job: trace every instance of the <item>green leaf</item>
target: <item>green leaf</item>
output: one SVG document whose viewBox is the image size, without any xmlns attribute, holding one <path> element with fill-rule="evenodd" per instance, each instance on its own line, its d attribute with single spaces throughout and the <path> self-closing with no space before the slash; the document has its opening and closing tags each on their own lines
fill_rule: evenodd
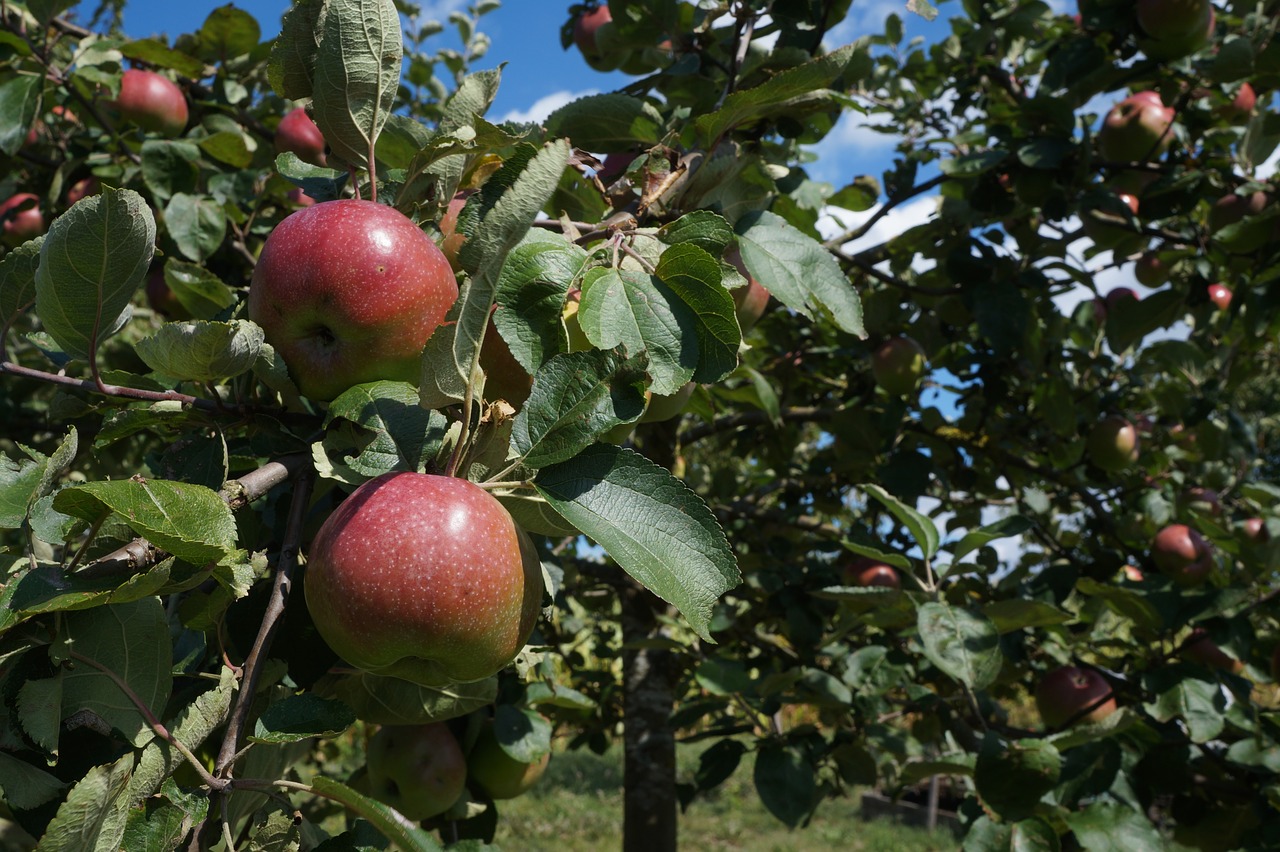
<svg viewBox="0 0 1280 852">
<path fill-rule="evenodd" d="M 983 614 L 995 624 L 1000 634 L 1005 634 L 1028 627 L 1041 627 L 1067 623 L 1073 618 L 1071 614 L 1044 601 L 1025 599 L 1007 599 L 989 603 L 983 607 Z"/>
<path fill-rule="evenodd" d="M 14 461 L 0 451 L 0 529 L 18 529 L 24 524 L 43 474 L 44 464 L 35 461 L 27 460 Z"/>
<path fill-rule="evenodd" d="M 326 425 L 331 429 L 325 440 L 325 447 L 337 450 L 360 449 L 357 455 L 343 455 L 343 463 L 360 477 L 371 478 L 392 470 L 421 472 L 440 450 L 448 424 L 444 416 L 419 405 L 417 388 L 409 383 L 381 381 L 351 387 L 330 404 Z M 352 434 L 346 423 L 355 424 L 359 429 Z"/>
<path fill-rule="evenodd" d="M 122 582 L 120 578 L 85 577 L 75 574 L 68 575 L 58 566 L 40 564 L 10 582 L 14 586 L 10 600 L 12 612 L 21 614 L 24 618 L 41 613 L 90 609 L 106 603 L 125 603 L 155 594 L 170 581 L 172 564 L 161 563 L 149 571 L 134 575 Z"/>
<path fill-rule="evenodd" d="M 68 786 L 65 782 L 39 768 L 14 757 L 5 752 L 0 752 L 0 795 L 9 806 L 16 810 L 31 810 L 56 798 Z"/>
<path fill-rule="evenodd" d="M 264 809 L 259 809 L 254 815 L 254 822 L 249 835 L 248 852 L 299 852 L 301 845 L 301 821 L 296 819 L 292 808 L 287 809 L 278 802 L 273 802 Z"/>
<path fill-rule="evenodd" d="M 227 228 L 227 219 L 222 207 L 211 198 L 179 192 L 171 198 L 165 208 L 165 219 L 168 232 L 183 255 L 198 263 L 202 263 L 220 247 Z"/>
<path fill-rule="evenodd" d="M 316 691 L 326 695 L 331 695 L 353 709 L 357 717 L 367 722 L 386 725 L 417 725 L 461 716 L 493 703 L 497 696 L 497 679 L 493 678 L 443 687 L 430 687 L 395 678 L 360 673 L 329 678 L 317 684 Z"/>
<path fill-rule="evenodd" d="M 211 320 L 228 308 L 235 304 L 236 298 L 232 290 L 213 273 L 201 266 L 171 257 L 164 266 L 164 281 L 184 308 L 196 319 Z"/>
<path fill-rule="evenodd" d="M 1157 607 L 1142 592 L 1108 583 L 1103 583 L 1087 577 L 1082 577 L 1077 584 L 1077 590 L 1082 594 L 1101 598 L 1106 603 L 1107 607 L 1126 619 L 1130 619 L 1136 626 L 1146 630 L 1158 630 L 1163 626 L 1163 620 Z"/>
<path fill-rule="evenodd" d="M 224 62 L 250 53 L 258 44 L 261 34 L 260 28 L 253 16 L 229 3 L 215 9 L 209 14 L 196 34 L 198 47 L 205 58 L 212 62 Z"/>
<path fill-rule="evenodd" d="M 509 254 L 498 282 L 496 298 L 498 308 L 491 319 L 517 361 L 532 375 L 551 356 L 567 351 L 567 342 L 561 316 L 570 285 L 581 273 L 587 258 L 587 252 L 559 235 L 537 228 L 531 230 Z"/>
<path fill-rule="evenodd" d="M 190 749 L 198 749 L 213 731 L 221 727 L 229 714 L 232 701 L 238 687 L 234 670 L 225 666 L 220 670 L 218 686 L 205 692 L 180 709 L 175 716 L 165 721 L 166 727 L 174 738 Z M 185 760 L 170 743 L 157 737 L 140 754 L 129 788 L 129 801 L 137 803 L 153 795 L 161 785 Z"/>
<path fill-rule="evenodd" d="M 476 272 L 469 285 L 463 287 L 447 319 L 454 320 L 438 328 L 426 345 L 423 357 L 424 372 L 420 400 L 425 408 L 438 408 L 463 400 L 478 360 L 479 349 L 507 256 L 525 235 L 556 187 L 568 161 L 569 148 L 563 141 L 555 141 L 537 149 L 524 144 L 486 183 L 478 198 L 482 218 L 479 230 L 465 242 L 460 254 L 463 267 Z M 474 196 L 468 207 L 477 201 Z"/>
<path fill-rule="evenodd" d="M 536 469 L 568 460 L 593 443 L 601 435 L 622 423 L 632 423 L 640 417 L 645 407 L 643 361 L 628 359 L 617 350 L 591 350 L 560 355 L 544 363 L 537 373 L 529 398 L 515 419 L 511 439 L 511 449 L 528 466 Z"/>
<path fill-rule="evenodd" d="M 253 160 L 253 155 L 243 134 L 232 131 L 220 131 L 201 138 L 197 143 L 202 151 L 217 161 L 236 168 L 247 168 Z"/>
<path fill-rule="evenodd" d="M 25 143 L 26 137 L 34 123 L 40 100 L 43 78 L 35 75 L 17 75 L 0 84 L 0 151 L 12 158 Z"/>
<path fill-rule="evenodd" d="M 356 166 L 365 166 L 378 136 L 392 111 L 400 80 L 403 54 L 400 18 L 392 0 L 366 0 L 360 3 L 332 1 L 325 3 L 317 24 L 320 29 L 315 55 L 312 98 L 314 118 L 330 148 L 336 156 Z"/>
<path fill-rule="evenodd" d="M 965 535 L 954 549 L 953 564 L 960 561 L 964 556 L 994 540 L 1020 535 L 1034 525 L 1030 519 L 1019 515 L 1014 515 L 1002 519 Z"/>
<path fill-rule="evenodd" d="M 943 174 L 953 177 L 974 177 L 990 170 L 1006 160 L 1009 156 L 1008 152 L 1000 150 L 993 150 L 964 155 L 953 159 L 940 161 L 939 167 Z"/>
<path fill-rule="evenodd" d="M 559 514 L 586 535 L 598 542 L 624 570 L 661 598 L 675 605 L 702 639 L 710 641 L 711 609 L 721 594 L 741 582 L 736 561 L 721 528 L 707 506 L 680 480 L 635 452 L 611 446 L 595 445 L 571 460 L 542 470 L 533 484 Z"/>
<path fill-rule="evenodd" d="M 263 331 L 258 325 L 246 320 L 232 320 L 228 322 L 191 321 L 166 323 L 150 336 L 137 341 L 134 346 L 140 358 L 154 371 L 172 379 L 213 382 L 238 376 L 252 368 L 260 353 L 263 342 Z"/>
<path fill-rule="evenodd" d="M 829 312 L 840 329 L 865 338 L 860 299 L 834 257 L 821 244 L 774 213 L 764 211 L 745 214 L 736 224 L 743 263 L 752 275 L 786 306 L 813 320 L 819 307 Z"/>
<path fill-rule="evenodd" d="M 268 68 L 269 81 L 274 91 L 283 98 L 294 100 L 310 98 L 313 93 L 313 83 L 320 32 L 318 22 L 325 0 L 296 0 L 281 18 L 281 31 L 272 45 Z"/>
<path fill-rule="evenodd" d="M 1108 307 L 1106 318 L 1106 339 L 1113 352 L 1121 353 L 1140 342 L 1146 335 L 1174 324 L 1185 310 L 1184 298 L 1181 292 L 1172 287 L 1146 296 L 1141 299 L 1123 299 Z"/>
<path fill-rule="evenodd" d="M 9 250 L 0 261 L 0 343 L 3 343 L 4 333 L 18 316 L 36 303 L 36 278 L 43 236 Z"/>
<path fill-rule="evenodd" d="M 884 505 L 897 520 L 905 526 L 922 550 L 924 558 L 931 559 L 937 552 L 940 545 L 939 532 L 931 519 L 899 500 L 880 486 L 867 484 L 859 488 Z"/>
<path fill-rule="evenodd" d="M 1128 807 L 1111 802 L 1095 802 L 1081 811 L 1064 813 L 1063 817 L 1076 838 L 1080 848 L 1096 852 L 1130 852 L 1141 849 L 1160 849 L 1164 847 L 1160 834 L 1146 817 Z"/>
<path fill-rule="evenodd" d="M 36 278 L 36 309 L 44 329 L 68 356 L 91 360 L 105 336 L 119 328 L 127 314 L 130 302 L 150 265 L 155 246 L 156 226 L 150 209 L 137 192 L 103 187 L 101 193 L 83 200 L 54 221 L 41 246 L 40 264 Z"/>
<path fill-rule="evenodd" d="M 130 804 L 127 793 L 134 757 L 130 752 L 112 764 L 91 767 L 72 789 L 41 837 L 37 852 L 112 852 L 120 848 Z"/>
<path fill-rule="evenodd" d="M 732 227 L 725 218 L 711 211 L 700 210 L 685 214 L 675 221 L 662 226 L 658 232 L 658 238 L 668 245 L 676 245 L 690 243 L 699 247 L 714 257 L 720 257 L 735 238 Z"/>
<path fill-rule="evenodd" d="M 721 380 L 735 369 L 738 361 L 737 354 L 741 341 L 741 333 L 736 318 L 733 298 L 722 285 L 721 266 L 717 259 L 694 243 L 681 243 L 662 252 L 655 273 L 681 300 L 694 317 L 694 327 L 698 341 L 698 363 L 693 376 L 695 383 L 711 383 Z"/>
<path fill-rule="evenodd" d="M 169 47 L 156 37 L 124 42 L 117 47 L 126 58 L 142 61 L 148 65 L 171 69 L 188 78 L 199 79 L 204 76 L 204 63 L 186 53 Z"/>
<path fill-rule="evenodd" d="M 19 689 L 17 699 L 18 722 L 29 737 L 48 754 L 57 756 L 62 717 L 62 676 L 27 681 Z"/>
<path fill-rule="evenodd" d="M 545 121 L 548 134 L 554 137 L 568 137 L 575 147 L 602 153 L 626 152 L 641 147 L 649 147 L 661 141 L 664 131 L 663 117 L 654 106 L 642 99 L 619 93 L 607 93 L 582 97 L 554 111 Z"/>
<path fill-rule="evenodd" d="M 1225 723 L 1226 698 L 1220 684 L 1215 681 L 1201 680 L 1193 667 L 1182 663 L 1146 671 L 1141 678 L 1145 694 L 1154 695 L 1154 699 L 1143 706 L 1157 721 L 1166 722 L 1176 718 L 1183 719 L 1192 742 L 1204 743 L 1217 738 L 1223 731 Z"/>
<path fill-rule="evenodd" d="M 1043 740 L 1027 739 L 1006 742 L 996 733 L 990 732 L 985 737 L 977 758 L 974 777 L 978 793 L 986 807 L 1008 820 L 1017 820 L 1029 818 L 1040 799 L 1057 785 L 1061 770 L 1061 756 L 1053 745 Z"/>
<path fill-rule="evenodd" d="M 257 719 L 254 732 L 248 739 L 254 742 L 279 744 L 297 742 L 315 737 L 334 737 L 355 724 L 356 716 L 353 710 L 341 701 L 325 699 L 311 693 L 301 693 L 273 703 Z"/>
<path fill-rule="evenodd" d="M 868 42 L 862 39 L 823 56 L 775 75 L 759 86 L 735 92 L 726 98 L 718 110 L 697 118 L 694 123 L 700 143 L 708 149 L 714 148 L 717 141 L 735 127 L 779 115 L 795 118 L 808 112 L 833 108 L 836 103 L 832 93 L 825 91 L 843 75 L 847 84 L 870 73 L 872 66 Z"/>
<path fill-rule="evenodd" d="M 798 746 L 767 742 L 761 746 L 757 756 L 753 776 L 756 789 L 765 807 L 778 819 L 790 827 L 796 827 L 810 814 L 817 802 L 817 783 L 814 769 Z"/>
<path fill-rule="evenodd" d="M 999 634 L 994 624 L 986 618 L 941 602 L 928 602 L 919 607 L 917 624 L 925 656 L 946 674 L 975 690 L 984 688 L 994 682 L 1004 661 L 999 645 Z"/>
<path fill-rule="evenodd" d="M 157 597 L 147 597 L 130 603 L 110 605 L 67 614 L 54 653 L 78 655 L 62 671 L 62 714 L 64 719 L 82 711 L 94 713 L 140 748 L 156 736 L 147 720 L 108 671 L 127 684 L 137 698 L 156 717 L 163 711 L 171 689 L 172 646 L 164 607 Z M 94 661 L 97 666 L 85 661 L 82 657 Z"/>
<path fill-rule="evenodd" d="M 370 822 L 402 852 L 440 852 L 443 848 L 436 841 L 433 836 L 393 809 L 342 784 L 326 777 L 317 775 L 312 782 L 314 793 L 341 803 L 353 812 Z"/>
<path fill-rule="evenodd" d="M 133 530 L 160 548 L 194 565 L 221 560 L 235 550 L 236 524 L 229 508 L 217 493 L 207 487 L 174 481 L 133 479 L 120 481 L 95 481 L 65 488 L 54 499 L 54 509 L 94 523 L 114 512 Z"/>
<path fill-rule="evenodd" d="M 150 139 L 143 143 L 141 153 L 143 178 L 147 187 L 158 201 L 165 201 L 179 193 L 193 193 L 197 191 L 200 179 L 200 148 L 191 142 L 180 140 L 167 141 Z"/>
<path fill-rule="evenodd" d="M 407 169 L 418 152 L 432 142 L 433 133 L 417 119 L 392 113 L 377 140 L 375 152 L 376 159 L 382 167 L 390 169 Z"/>
<path fill-rule="evenodd" d="M 577 710 L 591 710 L 597 706 L 597 702 L 568 685 L 558 683 L 554 684 L 542 681 L 527 684 L 524 700 L 531 707 L 546 705 Z"/>
<path fill-rule="evenodd" d="M 551 750 L 552 726 L 547 719 L 535 711 L 506 704 L 498 704 L 494 719 L 494 733 L 501 750 L 518 762 L 528 764 L 534 763 Z"/>
<path fill-rule="evenodd" d="M 150 798 L 141 806 L 130 810 L 121 847 L 130 852 L 170 852 L 181 847 L 181 842 L 191 830 L 191 826 L 200 823 L 208 813 L 209 797 L 200 791 L 186 793 L 179 789 L 170 778 L 165 785 L 164 796 Z"/>
</svg>

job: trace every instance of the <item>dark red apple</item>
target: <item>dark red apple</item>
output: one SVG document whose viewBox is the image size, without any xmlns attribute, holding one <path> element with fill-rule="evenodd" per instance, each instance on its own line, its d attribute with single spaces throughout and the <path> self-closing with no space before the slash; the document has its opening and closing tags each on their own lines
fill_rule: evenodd
<svg viewBox="0 0 1280 852">
<path fill-rule="evenodd" d="M 1121 303 L 1129 300 L 1138 301 L 1140 296 L 1131 288 L 1125 287 L 1117 287 L 1109 291 L 1104 297 L 1094 299 L 1093 303 L 1095 320 L 1100 324 L 1106 320 L 1108 313 Z"/>
<path fill-rule="evenodd" d="M 866 587 L 881 587 L 897 590 L 901 590 L 901 582 L 897 572 L 892 566 L 867 557 L 860 557 L 844 568 L 845 584 Z"/>
<path fill-rule="evenodd" d="M 1244 668 L 1244 663 L 1230 656 L 1211 640 L 1207 631 L 1203 628 L 1197 626 L 1180 646 L 1179 654 L 1185 659 L 1213 668 L 1219 668 L 1234 673 L 1240 673 Z"/>
<path fill-rule="evenodd" d="M 1087 449 L 1091 463 L 1103 471 L 1116 472 L 1136 461 L 1139 455 L 1139 437 L 1136 429 L 1130 421 L 1117 415 L 1105 417 L 1095 425 L 1088 438 Z"/>
<path fill-rule="evenodd" d="M 155 72 L 138 69 L 128 69 L 122 76 L 119 96 L 112 104 L 122 118 L 149 132 L 154 132 L 166 137 L 176 137 L 185 129 L 189 116 L 187 102 L 181 89 L 169 79 Z"/>
<path fill-rule="evenodd" d="M 72 206 L 84 198 L 91 195 L 97 194 L 100 189 L 100 182 L 97 177 L 89 176 L 76 181 L 68 189 L 66 193 L 66 202 L 68 206 Z"/>
<path fill-rule="evenodd" d="M 323 524 L 311 546 L 305 586 L 306 604 L 321 635 L 346 662 L 365 671 L 436 686 L 487 678 L 508 665 L 526 644 L 539 613 L 543 588 L 540 561 L 532 543 L 497 499 L 475 484 L 460 478 L 394 471 L 368 481 L 353 492 Z"/>
<path fill-rule="evenodd" d="M 166 281 L 164 275 L 163 267 L 158 265 L 153 268 L 148 277 L 145 290 L 148 303 L 153 311 L 168 319 L 183 320 L 192 318 L 190 313 L 173 292 Z"/>
<path fill-rule="evenodd" d="M 913 392 L 926 369 L 927 363 L 925 352 L 919 343 L 910 337 L 903 336 L 889 340 L 876 349 L 872 356 L 872 372 L 877 384 L 888 393 L 895 396 L 904 396 Z"/>
<path fill-rule="evenodd" d="M 0 203 L 0 219 L 4 243 L 10 246 L 17 246 L 46 232 L 47 226 L 37 196 L 31 193 L 18 193 Z"/>
<path fill-rule="evenodd" d="M 1045 727 L 1052 729 L 1080 722 L 1099 722 L 1117 710 L 1117 705 L 1110 685 L 1102 675 L 1093 669 L 1074 666 L 1065 666 L 1047 673 L 1037 687 L 1035 701 Z"/>
<path fill-rule="evenodd" d="M 1198 532 L 1184 524 L 1173 524 L 1160 529 L 1152 544 L 1151 557 L 1157 568 L 1180 585 L 1197 585 L 1204 582 L 1214 565 L 1211 548 Z"/>
<path fill-rule="evenodd" d="M 468 776 L 494 800 L 513 799 L 528 791 L 544 773 L 551 756 L 549 752 L 531 763 L 525 763 L 512 757 L 501 748 L 492 723 L 487 723 L 482 729 L 467 759 Z"/>
<path fill-rule="evenodd" d="M 326 165 L 325 148 L 325 140 L 321 132 L 304 108 L 295 108 L 285 115 L 278 124 L 274 139 L 274 146 L 277 153 L 292 152 L 302 160 L 313 165 L 322 166 Z"/>
<path fill-rule="evenodd" d="M 1130 96 L 1117 103 L 1108 113 L 1098 134 L 1099 150 L 1105 159 L 1117 162 L 1142 162 L 1158 158 L 1172 142 L 1173 109 L 1165 106 L 1155 91 L 1143 91 Z"/>
<path fill-rule="evenodd" d="M 1241 84 L 1229 105 L 1222 109 L 1221 113 L 1225 118 L 1238 121 L 1246 119 L 1253 113 L 1257 102 L 1256 92 L 1248 81 Z"/>
<path fill-rule="evenodd" d="M 367 751 L 367 783 L 369 793 L 415 822 L 430 818 L 446 812 L 464 793 L 467 775 L 467 762 L 455 737 L 445 723 L 438 722 L 424 725 L 406 726 L 383 726 L 370 739 Z"/>
<path fill-rule="evenodd" d="M 377 380 L 419 381 L 421 373 L 420 352 L 458 296 L 457 279 L 437 245 L 407 217 L 393 209 L 370 201 L 345 199 L 316 204 L 288 215 L 268 237 L 255 268 L 248 297 L 248 317 L 263 327 L 266 339 L 280 353 L 303 395 L 319 400 L 330 400 L 354 385 Z"/>
<path fill-rule="evenodd" d="M 1144 286 L 1150 288 L 1158 288 L 1168 281 L 1169 275 L 1169 267 L 1154 253 L 1148 252 L 1139 257 L 1134 266 L 1134 274 L 1137 281 Z"/>
</svg>

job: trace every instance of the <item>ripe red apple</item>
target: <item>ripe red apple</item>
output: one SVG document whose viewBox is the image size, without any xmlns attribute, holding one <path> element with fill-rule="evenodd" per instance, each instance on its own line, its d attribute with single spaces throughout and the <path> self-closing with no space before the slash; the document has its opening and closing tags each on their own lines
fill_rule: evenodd
<svg viewBox="0 0 1280 852">
<path fill-rule="evenodd" d="M 1209 43 L 1215 29 L 1215 12 L 1210 0 L 1137 0 L 1135 12 L 1139 25 L 1149 38 L 1141 41 L 1141 47 L 1150 58 L 1163 60 L 1176 59 L 1197 51 Z"/>
<path fill-rule="evenodd" d="M 1054 670 L 1045 675 L 1037 687 L 1035 701 L 1043 722 L 1050 729 L 1058 728 L 1068 723 L 1089 722 L 1099 722 L 1117 710 L 1117 705 L 1110 685 L 1102 675 L 1093 669 L 1074 666 L 1066 666 Z"/>
<path fill-rule="evenodd" d="M 122 76 L 119 96 L 112 104 L 122 118 L 133 123 L 145 131 L 158 133 L 166 137 L 177 137 L 185 128 L 189 117 L 186 99 L 181 89 L 169 79 L 157 73 L 139 69 L 128 69 Z"/>
<path fill-rule="evenodd" d="M 748 282 L 745 287 L 738 287 L 731 291 L 740 328 L 744 335 L 756 324 L 763 315 L 771 295 L 768 290 L 749 274 L 742 259 L 739 248 L 735 245 L 726 250 L 724 257 Z"/>
<path fill-rule="evenodd" d="M 912 338 L 904 336 L 892 339 L 881 345 L 872 355 L 872 372 L 877 384 L 892 396 L 904 396 L 914 391 L 926 369 L 927 361 L 925 353 L 920 344 Z"/>
<path fill-rule="evenodd" d="M 45 220 L 40 208 L 38 197 L 31 193 L 18 193 L 0 203 L 0 222 L 2 222 L 3 240 L 5 244 L 15 247 L 44 233 L 47 228 Z"/>
<path fill-rule="evenodd" d="M 305 584 L 307 605 L 320 634 L 347 663 L 366 671 L 435 686 L 487 678 L 508 665 L 526 644 L 539 613 L 542 594 L 541 564 L 533 544 L 498 501 L 484 489 L 460 478 L 394 471 L 368 481 L 353 492 L 324 523 L 312 543 Z"/>
<path fill-rule="evenodd" d="M 544 773 L 551 756 L 549 752 L 533 763 L 523 763 L 510 756 L 501 748 L 492 724 L 488 722 L 482 729 L 467 759 L 467 767 L 470 778 L 495 800 L 500 800 L 516 798 L 529 790 Z"/>
<path fill-rule="evenodd" d="M 1091 463 L 1103 471 L 1114 472 L 1121 470 L 1138 459 L 1139 451 L 1139 437 L 1136 429 L 1130 421 L 1117 415 L 1105 417 L 1095 425 L 1088 438 L 1087 449 Z"/>
<path fill-rule="evenodd" d="M 866 587 L 885 587 L 896 591 L 901 589 L 901 582 L 897 572 L 892 566 L 867 557 L 859 557 L 849 564 L 844 570 L 845 584 Z"/>
<path fill-rule="evenodd" d="M 1208 632 L 1202 627 L 1193 628 L 1191 633 L 1180 647 L 1180 655 L 1185 659 L 1213 668 L 1218 668 L 1235 673 L 1241 672 L 1244 668 L 1244 663 L 1230 656 L 1209 638 Z"/>
<path fill-rule="evenodd" d="M 1196 585 L 1202 583 L 1211 571 L 1214 565 L 1211 548 L 1198 532 L 1184 524 L 1172 524 L 1161 529 L 1156 535 L 1152 546 L 1151 557 L 1157 568 L 1180 585 Z"/>
<path fill-rule="evenodd" d="M 445 723 L 438 722 L 424 725 L 404 726 L 384 726 L 369 740 L 367 752 L 367 783 L 370 794 L 392 807 L 411 820 L 419 821 L 445 813 L 464 793 L 467 775 L 467 762 L 455 737 Z"/>
<path fill-rule="evenodd" d="M 1227 310 L 1230 305 L 1232 298 L 1232 294 L 1231 290 L 1219 283 L 1208 285 L 1207 290 L 1209 300 L 1215 304 L 1221 310 Z"/>
<path fill-rule="evenodd" d="M 1208 217 L 1208 225 L 1211 232 L 1216 232 L 1245 218 L 1262 213 L 1270 203 L 1270 198 L 1266 191 L 1258 190 L 1246 195 L 1239 195 L 1235 193 L 1229 193 L 1218 199 L 1210 210 Z"/>
<path fill-rule="evenodd" d="M 1150 90 L 1134 94 L 1117 103 L 1108 113 L 1098 134 L 1099 150 L 1105 159 L 1118 162 L 1141 162 L 1158 158 L 1168 147 L 1172 140 L 1173 109 L 1165 106 L 1156 92 Z"/>
<path fill-rule="evenodd" d="M 392 208 L 369 201 L 346 199 L 321 203 L 295 212 L 283 220 L 268 237 L 253 274 L 248 299 L 248 317 L 264 329 L 266 340 L 280 353 L 304 396 L 328 401 L 356 384 L 380 380 L 419 381 L 421 350 L 458 296 L 457 282 L 449 264 L 435 243 L 405 216 Z"/>
<path fill-rule="evenodd" d="M 1137 281 L 1144 286 L 1150 288 L 1158 288 L 1168 281 L 1169 275 L 1169 269 L 1155 253 L 1150 252 L 1143 254 L 1134 264 L 1134 274 Z"/>
<path fill-rule="evenodd" d="M 438 224 L 443 238 L 440 246 L 451 267 L 455 272 L 460 271 L 459 254 L 466 239 L 465 235 L 457 232 L 458 218 L 464 208 L 467 198 L 477 190 L 464 190 L 455 194 L 448 204 Z"/>
<path fill-rule="evenodd" d="M 100 182 L 98 178 L 93 176 L 89 176 L 76 181 L 68 189 L 66 193 L 66 202 L 68 206 L 72 206 L 84 198 L 98 193 L 100 189 Z"/>
<path fill-rule="evenodd" d="M 1248 540 L 1257 544 L 1263 544 L 1270 540 L 1270 535 L 1263 518 L 1259 517 L 1254 517 L 1245 520 L 1242 524 L 1242 530 L 1245 536 Z"/>
<path fill-rule="evenodd" d="M 1230 104 L 1222 108 L 1219 112 L 1224 118 L 1235 121 L 1245 120 L 1252 114 L 1256 106 L 1257 97 L 1254 89 L 1248 81 L 1241 84 Z"/>
<path fill-rule="evenodd" d="M 322 166 L 326 165 L 325 150 L 325 140 L 321 132 L 304 108 L 295 108 L 285 115 L 278 124 L 274 139 L 274 146 L 277 153 L 292 152 L 302 160 L 313 165 Z"/>
<path fill-rule="evenodd" d="M 606 2 L 580 15 L 574 23 L 573 30 L 573 40 L 590 66 L 599 70 L 611 70 L 605 67 L 599 67 L 607 60 L 600 48 L 598 34 L 601 27 L 612 24 L 612 15 Z"/>
</svg>

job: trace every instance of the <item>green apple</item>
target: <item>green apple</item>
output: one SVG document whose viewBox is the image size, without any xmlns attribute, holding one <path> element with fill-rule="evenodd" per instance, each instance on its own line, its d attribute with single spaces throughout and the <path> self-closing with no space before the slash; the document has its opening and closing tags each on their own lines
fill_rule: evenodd
<svg viewBox="0 0 1280 852">
<path fill-rule="evenodd" d="M 914 392 L 926 369 L 927 363 L 925 352 L 918 342 L 909 337 L 904 336 L 889 340 L 880 346 L 872 355 L 872 372 L 877 384 L 888 393 L 895 396 L 904 396 Z"/>
<path fill-rule="evenodd" d="M 525 646 L 539 614 L 543 587 L 540 560 L 532 543 L 497 499 L 478 486 L 460 478 L 394 471 L 368 481 L 353 492 L 323 524 L 310 548 L 305 587 L 306 604 L 322 637 L 347 663 L 366 671 L 434 686 L 485 679 L 508 665 Z"/>
<path fill-rule="evenodd" d="M 1099 722 L 1116 711 L 1117 705 L 1110 685 L 1100 673 L 1092 669 L 1074 666 L 1065 666 L 1047 673 L 1037 687 L 1035 701 L 1042 720 L 1046 727 L 1053 730 L 1069 723 L 1074 724 L 1081 722 Z"/>
<path fill-rule="evenodd" d="M 288 215 L 269 235 L 255 268 L 248 297 L 248 317 L 263 328 L 266 340 L 279 352 L 302 393 L 311 399 L 330 400 L 354 385 L 379 380 L 397 380 L 415 383 L 421 378 L 421 352 L 432 332 L 441 324 L 458 295 L 457 281 L 448 262 L 435 243 L 406 216 L 387 206 L 368 201 L 345 199 L 316 204 Z"/>
<path fill-rule="evenodd" d="M 1195 52 L 1206 46 L 1212 38 L 1215 26 L 1215 12 L 1210 0 L 1137 0 L 1135 8 L 1138 24 L 1149 38 L 1140 40 L 1140 45 L 1149 58 L 1161 60 L 1177 59 Z"/>
<path fill-rule="evenodd" d="M 493 799 L 498 800 L 517 798 L 531 788 L 544 773 L 551 756 L 549 752 L 531 763 L 524 763 L 512 757 L 503 750 L 497 738 L 493 725 L 490 721 L 483 727 L 475 744 L 467 757 L 468 776 Z"/>
<path fill-rule="evenodd" d="M 364 781 L 370 795 L 389 805 L 411 820 L 420 821 L 444 813 L 460 798 L 466 788 L 467 762 L 455 737 L 444 722 L 407 726 L 384 726 L 370 738 L 367 750 L 367 774 Z"/>
<path fill-rule="evenodd" d="M 1136 428 L 1125 418 L 1118 416 L 1105 417 L 1095 425 L 1088 438 L 1087 448 L 1090 462 L 1103 471 L 1115 472 L 1123 469 L 1136 460 L 1139 454 L 1139 438 Z"/>
</svg>

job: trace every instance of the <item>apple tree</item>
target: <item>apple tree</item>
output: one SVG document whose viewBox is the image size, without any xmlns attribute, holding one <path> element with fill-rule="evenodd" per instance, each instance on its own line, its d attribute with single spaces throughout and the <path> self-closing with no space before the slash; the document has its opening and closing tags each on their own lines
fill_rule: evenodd
<svg viewBox="0 0 1280 852">
<path fill-rule="evenodd" d="M 1085 2 L 1074 17 L 1041 2 L 924 2 L 858 30 L 849 2 L 614 0 L 569 6 L 560 46 L 631 80 L 525 125 L 486 118 L 501 81 L 480 28 L 499 3 L 480 0 L 450 19 L 462 48 L 432 50 L 438 28 L 409 3 L 301 0 L 268 42 L 251 14 L 227 5 L 172 42 L 122 36 L 106 3 L 86 28 L 57 3 L 0 5 L 0 346 L 0 555 L 0 812 L 21 841 L 46 849 L 429 848 L 491 840 L 505 799 L 526 790 L 558 747 L 625 750 L 625 849 L 676 848 L 678 815 L 750 763 L 762 802 L 796 828 L 827 800 L 870 785 L 897 794 L 942 777 L 955 793 L 969 848 L 1266 848 L 1280 845 L 1280 692 L 1277 274 L 1277 3 Z M 883 173 L 816 178 L 825 147 L 848 126 L 886 135 L 895 155 Z M 705 744 L 694 776 L 676 776 L 676 742 Z"/>
</svg>

